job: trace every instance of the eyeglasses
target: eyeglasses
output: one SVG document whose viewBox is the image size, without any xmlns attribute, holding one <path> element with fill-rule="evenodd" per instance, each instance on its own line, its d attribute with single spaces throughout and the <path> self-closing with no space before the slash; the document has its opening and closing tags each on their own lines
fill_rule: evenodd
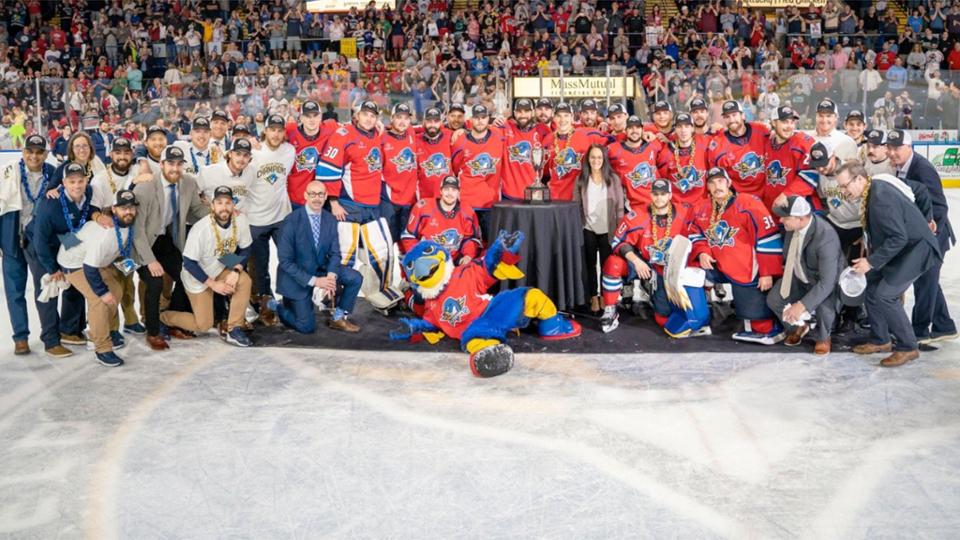
<svg viewBox="0 0 960 540">
<path fill-rule="evenodd" d="M 316 198 L 323 197 L 327 195 L 326 192 L 320 192 L 308 191 L 307 193 L 306 191 L 306 196 L 312 198 Z"/>
</svg>

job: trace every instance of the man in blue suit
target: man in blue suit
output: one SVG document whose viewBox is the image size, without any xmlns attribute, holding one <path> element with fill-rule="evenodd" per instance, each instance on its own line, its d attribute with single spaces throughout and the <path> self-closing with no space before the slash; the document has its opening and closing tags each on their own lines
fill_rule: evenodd
<svg viewBox="0 0 960 540">
<path fill-rule="evenodd" d="M 277 290 L 283 297 L 282 303 L 270 302 L 268 307 L 276 311 L 282 323 L 301 333 L 313 333 L 316 328 L 313 299 L 333 294 L 336 301 L 335 311 L 327 324 L 331 329 L 354 333 L 359 332 L 360 327 L 350 321 L 347 316 L 353 310 L 362 282 L 362 277 L 358 271 L 342 266 L 336 220 L 333 215 L 323 209 L 327 196 L 326 186 L 321 182 L 312 180 L 306 187 L 305 198 L 307 205 L 295 210 L 284 219 L 280 232 L 278 246 L 279 265 L 277 283 Z"/>
<path fill-rule="evenodd" d="M 912 143 L 909 133 L 898 129 L 888 132 L 886 142 L 891 163 L 896 166 L 896 174 L 898 178 L 924 184 L 929 191 L 933 213 L 933 229 L 941 255 L 945 255 L 956 240 L 949 219 L 949 210 L 939 174 L 929 160 L 915 153 L 912 148 Z M 932 342 L 956 339 L 958 336 L 957 327 L 950 315 L 946 301 L 940 285 L 940 278 L 942 259 L 936 259 L 927 271 L 913 282 L 915 303 L 911 318 L 914 332 L 920 344 L 928 344 Z"/>
</svg>

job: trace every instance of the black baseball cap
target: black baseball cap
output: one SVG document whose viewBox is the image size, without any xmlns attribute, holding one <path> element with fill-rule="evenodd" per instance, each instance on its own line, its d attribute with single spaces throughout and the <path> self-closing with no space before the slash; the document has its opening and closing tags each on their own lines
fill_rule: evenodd
<svg viewBox="0 0 960 540">
<path fill-rule="evenodd" d="M 376 103 L 371 100 L 365 100 L 360 104 L 358 111 L 365 111 L 373 113 L 375 115 L 379 115 L 380 111 L 379 107 Z"/>
<path fill-rule="evenodd" d="M 212 113 L 211 121 L 220 120 L 225 122 L 229 122 L 231 120 L 225 111 L 217 110 Z"/>
<path fill-rule="evenodd" d="M 789 106 L 782 106 L 777 109 L 776 120 L 781 121 L 792 119 L 799 119 L 799 116 L 793 108 Z"/>
<path fill-rule="evenodd" d="M 235 152 L 244 152 L 248 154 L 252 152 L 252 146 L 249 140 L 245 138 L 238 138 L 233 140 L 230 151 Z"/>
<path fill-rule="evenodd" d="M 521 98 L 516 101 L 514 106 L 514 110 L 519 110 L 532 111 L 534 107 L 532 101 L 526 98 Z"/>
<path fill-rule="evenodd" d="M 780 217 L 803 217 L 812 214 L 812 208 L 809 202 L 803 196 L 787 196 L 785 205 L 774 205 L 771 212 Z"/>
<path fill-rule="evenodd" d="M 544 97 L 537 100 L 536 105 L 537 108 L 548 108 L 553 109 L 553 105 L 550 99 Z"/>
<path fill-rule="evenodd" d="M 398 103 L 393 107 L 392 111 L 392 115 L 405 114 L 410 115 L 411 113 L 410 107 L 404 103 Z"/>
<path fill-rule="evenodd" d="M 139 204 L 133 191 L 126 189 L 117 190 L 115 197 L 114 207 L 139 206 Z"/>
<path fill-rule="evenodd" d="M 472 107 L 472 117 L 488 117 L 489 113 L 488 109 L 483 105 L 476 105 Z"/>
<path fill-rule="evenodd" d="M 445 187 L 453 187 L 459 190 L 460 188 L 460 182 L 458 178 L 454 176 L 446 176 L 442 181 L 440 186 L 441 190 Z"/>
<path fill-rule="evenodd" d="M 725 178 L 729 181 L 729 176 L 723 168 L 717 167 L 711 167 L 707 172 L 706 177 L 706 181 L 710 182 L 709 181 L 714 178 L 721 177 Z"/>
<path fill-rule="evenodd" d="M 809 162 L 812 167 L 817 168 L 827 166 L 831 157 L 830 152 L 826 145 L 822 142 L 817 142 L 811 147 L 810 154 L 810 158 Z"/>
<path fill-rule="evenodd" d="M 573 110 L 569 103 L 561 102 L 556 105 L 555 109 L 555 113 L 563 112 L 572 114 Z"/>
<path fill-rule="evenodd" d="M 268 117 L 266 123 L 266 127 L 285 127 L 286 123 L 282 115 L 274 114 Z"/>
<path fill-rule="evenodd" d="M 838 109 L 836 104 L 833 100 L 829 98 L 825 98 L 817 104 L 817 113 L 821 113 L 838 114 Z"/>
<path fill-rule="evenodd" d="M 631 115 L 626 122 L 626 127 L 643 127 L 643 121 L 639 117 L 635 115 Z"/>
<path fill-rule="evenodd" d="M 674 125 L 680 125 L 684 124 L 689 125 L 693 125 L 692 117 L 687 113 L 679 113 L 674 119 Z"/>
<path fill-rule="evenodd" d="M 587 99 L 581 102 L 580 110 L 583 111 L 588 110 L 592 110 L 596 111 L 598 108 L 596 102 L 592 99 Z"/>
<path fill-rule="evenodd" d="M 234 196 L 233 192 L 231 188 L 227 186 L 219 186 L 215 188 L 213 198 L 214 200 L 218 198 L 225 197 L 233 200 Z"/>
<path fill-rule="evenodd" d="M 232 128 L 231 134 L 236 137 L 240 134 L 245 134 L 249 135 L 251 132 L 248 125 L 239 123 Z"/>
<path fill-rule="evenodd" d="M 912 139 L 908 133 L 900 129 L 895 129 L 888 132 L 886 136 L 886 142 L 887 146 L 898 147 L 912 144 Z"/>
<path fill-rule="evenodd" d="M 121 150 L 132 151 L 132 144 L 130 140 L 122 137 L 118 137 L 113 143 L 112 150 Z"/>
<path fill-rule="evenodd" d="M 651 188 L 651 193 L 671 193 L 672 190 L 670 182 L 665 179 L 660 178 L 654 181 Z"/>
<path fill-rule="evenodd" d="M 851 119 L 857 119 L 861 121 L 861 122 L 865 122 L 865 118 L 863 112 L 859 110 L 855 109 L 852 110 L 846 115 L 845 122 Z"/>
<path fill-rule="evenodd" d="M 465 113 L 465 108 L 463 104 L 458 103 L 454 103 L 449 106 L 448 112 L 453 112 L 451 111 L 457 110 L 461 112 L 461 113 Z"/>
<path fill-rule="evenodd" d="M 654 103 L 653 112 L 672 111 L 672 107 L 670 103 L 664 100 L 660 100 Z"/>
<path fill-rule="evenodd" d="M 689 107 L 690 112 L 697 110 L 707 110 L 708 107 L 704 99 L 698 97 L 691 99 Z"/>
<path fill-rule="evenodd" d="M 619 103 L 611 104 L 607 111 L 607 115 L 608 117 L 612 116 L 616 114 L 626 114 L 626 110 L 625 110 L 624 106 Z"/>
<path fill-rule="evenodd" d="M 309 115 L 320 114 L 321 110 L 319 104 L 314 101 L 310 100 L 303 103 L 301 107 L 301 115 Z"/>
<path fill-rule="evenodd" d="M 154 125 L 148 127 L 146 131 L 146 137 L 148 138 L 152 135 L 156 134 L 160 134 L 166 137 L 167 133 L 166 129 L 160 126 Z"/>
<path fill-rule="evenodd" d="M 734 100 L 730 100 L 723 103 L 722 108 L 722 115 L 725 115 L 735 113 L 743 113 L 741 106 L 739 102 Z"/>
<path fill-rule="evenodd" d="M 424 120 L 442 120 L 442 115 L 441 110 L 435 107 L 430 107 L 425 111 L 424 116 Z"/>
<path fill-rule="evenodd" d="M 27 137 L 24 145 L 25 149 L 37 150 L 46 151 L 46 142 L 45 138 L 38 134 L 34 134 Z"/>
<path fill-rule="evenodd" d="M 185 160 L 183 151 L 178 147 L 170 145 L 166 147 L 163 154 L 162 159 L 163 161 L 178 162 L 182 162 Z"/>
<path fill-rule="evenodd" d="M 869 144 L 880 145 L 884 144 L 884 132 L 877 129 L 873 129 L 866 133 L 866 139 Z"/>
<path fill-rule="evenodd" d="M 74 162 L 69 162 L 64 170 L 64 178 L 75 175 L 86 176 L 86 168 L 78 163 Z"/>
<path fill-rule="evenodd" d="M 192 124 L 192 129 L 194 130 L 205 129 L 210 130 L 210 120 L 203 116 L 198 116 L 193 119 Z"/>
</svg>

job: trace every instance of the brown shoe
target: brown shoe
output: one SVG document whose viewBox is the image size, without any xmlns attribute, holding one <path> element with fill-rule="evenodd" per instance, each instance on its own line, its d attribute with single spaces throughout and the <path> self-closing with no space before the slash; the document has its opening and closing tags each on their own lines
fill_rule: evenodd
<svg viewBox="0 0 960 540">
<path fill-rule="evenodd" d="M 882 367 L 897 367 L 920 357 L 918 349 L 911 351 L 898 351 L 887 357 L 882 360 L 879 365 Z"/>
<path fill-rule="evenodd" d="M 172 337 L 177 339 L 186 340 L 194 339 L 197 336 L 194 333 L 180 328 L 170 326 L 172 327 L 168 327 L 168 334 Z"/>
<path fill-rule="evenodd" d="M 361 330 L 359 326 L 351 322 L 345 317 L 338 320 L 329 319 L 328 323 L 328 327 L 334 330 L 342 331 L 350 333 L 357 333 Z"/>
<path fill-rule="evenodd" d="M 63 358 L 71 356 L 75 353 L 59 344 L 58 345 L 51 347 L 45 349 L 45 353 L 49 356 L 53 358 Z"/>
<path fill-rule="evenodd" d="M 820 341 L 815 341 L 814 354 L 817 355 L 828 355 L 831 351 L 831 338 L 828 337 L 827 339 Z"/>
<path fill-rule="evenodd" d="M 857 354 L 872 354 L 884 352 L 892 352 L 892 343 L 888 343 L 879 345 L 871 343 L 865 343 L 858 345 L 853 348 L 853 352 Z"/>
<path fill-rule="evenodd" d="M 169 346 L 165 340 L 160 336 L 152 336 L 148 335 L 146 338 L 146 342 L 151 349 L 155 351 L 164 351 L 169 349 Z"/>
<path fill-rule="evenodd" d="M 784 341 L 785 346 L 795 347 L 801 344 L 803 338 L 809 331 L 809 326 L 803 324 L 795 327 L 788 333 Z"/>
<path fill-rule="evenodd" d="M 15 342 L 15 346 L 14 355 L 25 355 L 30 353 L 31 351 L 27 340 L 17 340 Z"/>
<path fill-rule="evenodd" d="M 61 334 L 61 344 L 73 345 L 82 346 L 87 344 L 87 340 L 84 336 L 80 335 Z"/>
<path fill-rule="evenodd" d="M 278 322 L 277 314 L 266 306 L 271 298 L 272 297 L 266 296 L 261 297 L 259 304 L 259 321 L 265 326 L 269 327 L 276 326 Z"/>
</svg>

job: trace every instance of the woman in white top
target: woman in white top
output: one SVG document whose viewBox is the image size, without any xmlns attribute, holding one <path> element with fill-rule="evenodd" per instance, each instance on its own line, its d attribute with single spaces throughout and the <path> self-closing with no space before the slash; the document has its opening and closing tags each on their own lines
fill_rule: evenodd
<svg viewBox="0 0 960 540">
<path fill-rule="evenodd" d="M 601 310 L 602 304 L 600 299 L 599 268 L 611 253 L 611 242 L 617 226 L 624 214 L 624 194 L 620 179 L 612 169 L 604 146 L 594 144 L 589 148 L 586 157 L 587 166 L 582 169 L 577 181 L 574 197 L 581 202 L 581 214 L 583 223 L 584 291 L 590 298 L 590 310 L 595 313 Z"/>
</svg>

